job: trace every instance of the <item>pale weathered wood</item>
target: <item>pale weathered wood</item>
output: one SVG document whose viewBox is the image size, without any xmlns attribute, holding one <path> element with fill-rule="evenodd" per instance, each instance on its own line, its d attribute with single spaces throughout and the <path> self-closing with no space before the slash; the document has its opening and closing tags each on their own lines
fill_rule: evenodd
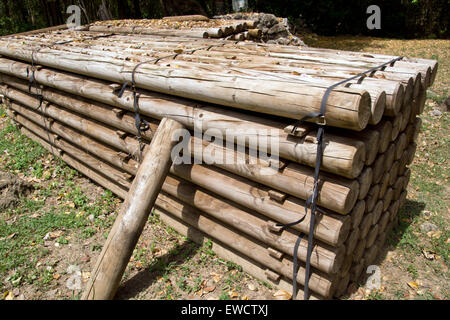
<svg viewBox="0 0 450 320">
<path fill-rule="evenodd" d="M 311 96 L 322 96 L 326 90 L 326 86 L 322 88 L 303 79 L 294 81 L 275 81 L 259 78 L 226 73 L 226 68 L 220 73 L 200 71 L 194 67 L 190 70 L 183 68 L 174 68 L 165 64 L 147 64 L 139 69 L 135 75 L 136 85 L 142 88 L 217 104 L 259 112 L 297 119 L 320 109 L 320 101 Z M 47 66 L 115 82 L 123 83 L 131 80 L 131 72 L 136 64 L 123 60 L 99 56 L 95 59 L 86 60 L 79 54 L 44 48 L 34 54 L 34 62 Z M 358 131 L 365 128 L 370 116 L 370 96 L 367 91 L 340 87 L 334 90 L 330 95 L 327 105 L 326 120 L 329 125 L 349 128 Z M 0 54 L 24 60 L 30 62 L 33 49 L 10 41 L 4 43 L 0 42 Z M 257 88 L 253 85 L 255 81 L 259 81 Z"/>
<path fill-rule="evenodd" d="M 162 221 L 173 228 L 181 234 L 187 237 L 193 241 L 202 245 L 207 242 L 211 245 L 211 250 L 215 252 L 220 257 L 225 260 L 231 261 L 241 266 L 245 272 L 260 280 L 279 288 L 292 293 L 292 281 L 280 276 L 275 282 L 271 277 L 268 276 L 269 270 L 272 274 L 274 272 L 256 261 L 249 258 L 244 254 L 236 251 L 211 237 L 207 238 L 206 234 L 178 219 L 177 219 L 164 210 L 157 207 L 154 212 L 159 215 Z M 303 291 L 301 285 L 298 285 L 297 299 L 303 299 Z M 324 299 L 313 292 L 309 298 L 310 300 Z"/>
<path fill-rule="evenodd" d="M 202 15 L 182 15 L 180 16 L 167 16 L 162 18 L 163 20 L 176 21 L 182 22 L 183 21 L 207 21 L 211 20 L 207 17 Z"/>
<path fill-rule="evenodd" d="M 212 179 L 205 178 L 203 175 L 211 176 L 212 171 L 204 171 L 199 166 L 195 166 L 191 172 L 195 176 L 200 177 L 200 182 L 194 177 L 194 181 L 208 189 L 213 189 L 221 195 L 226 197 L 231 195 L 232 199 L 244 205 L 248 204 L 252 208 L 258 211 L 264 212 L 268 212 L 268 216 L 272 217 L 283 223 L 287 223 L 298 219 L 305 210 L 298 201 L 293 198 L 281 204 L 271 201 L 255 201 L 254 195 L 243 190 L 257 190 L 260 195 L 265 194 L 268 200 L 267 189 L 262 189 L 255 184 L 251 186 L 241 180 L 230 179 L 230 177 L 216 172 L 217 176 Z M 337 245 L 342 244 L 346 237 L 350 228 L 350 217 L 340 217 L 332 214 L 332 216 L 324 215 L 319 219 L 315 233 L 317 238 L 333 245 Z M 81 139 L 72 139 L 71 132 L 63 128 L 57 126 L 55 131 L 60 133 L 65 138 L 76 143 L 84 142 L 78 146 L 85 149 L 85 144 L 89 146 L 87 149 L 108 161 L 115 156 L 114 151 L 109 151 L 104 147 L 97 150 L 95 142 L 87 138 Z M 137 170 L 137 164 L 130 159 L 127 164 L 119 164 L 123 161 L 116 158 L 112 163 L 125 170 L 130 173 L 135 174 Z M 185 196 L 175 187 L 171 186 L 169 177 L 163 186 L 163 190 L 174 194 L 180 197 Z M 308 225 L 306 222 L 293 227 L 303 232 L 308 232 Z M 107 169 L 109 174 L 121 175 L 117 170 L 103 166 L 103 170 Z M 23 109 L 19 109 L 16 104 L 11 103 L 11 107 L 20 113 L 26 114 Z M 191 179 L 190 175 L 178 170 L 178 173 L 182 172 L 182 177 L 186 179 Z M 40 118 L 38 114 L 34 114 L 30 111 L 30 117 L 35 120 Z M 205 202 L 200 198 L 198 203 L 193 203 L 193 205 L 200 205 Z M 196 190 L 192 185 L 185 190 Z M 83 158 L 89 158 L 89 154 L 85 154 Z M 40 135 L 45 138 L 45 132 Z M 53 123 L 50 129 L 54 130 Z M 238 198 L 232 195 L 239 194 Z M 205 203 L 211 203 L 211 199 Z M 219 184 L 219 189 L 215 188 Z"/>
<path fill-rule="evenodd" d="M 100 300 L 113 298 L 136 244 L 143 229 L 149 213 L 154 204 L 169 170 L 172 161 L 171 152 L 176 141 L 173 137 L 177 130 L 181 129 L 182 125 L 171 119 L 163 119 L 148 150 L 145 155 L 125 200 L 105 243 L 89 280 L 86 290 L 83 294 L 83 299 L 90 299 Z"/>
<path fill-rule="evenodd" d="M 264 161 L 242 153 L 212 143 L 202 142 L 204 148 L 196 148 L 196 137 L 191 137 L 190 151 L 195 158 L 209 164 L 213 164 L 228 171 L 288 193 L 305 200 L 312 192 L 314 170 L 293 164 L 289 164 L 282 172 L 264 166 Z M 133 114 L 124 111 L 118 118 L 116 111 L 107 106 L 100 103 L 96 103 L 70 95 L 64 95 L 56 90 L 48 88 L 39 92 L 45 99 L 76 112 L 127 132 L 136 136 L 137 132 Z M 325 174 L 321 176 L 321 188 L 318 200 L 319 205 L 340 213 L 346 214 L 352 209 L 359 191 L 359 187 L 356 181 L 351 181 L 344 179 L 340 182 L 334 177 Z M 143 132 L 142 136 L 150 141 L 159 123 L 151 118 L 144 118 L 149 122 L 151 130 Z M 0 78 L 22 90 L 26 90 L 28 85 L 19 81 L 12 81 L 11 77 L 0 76 Z M 15 97 L 30 106 L 28 97 L 11 90 L 8 96 Z M 232 159 L 239 159 L 246 158 L 245 163 L 227 162 L 227 155 L 231 152 Z M 223 159 L 212 158 L 210 154 L 224 154 Z"/>
<path fill-rule="evenodd" d="M 284 131 L 285 124 L 249 115 L 224 110 L 220 110 L 216 107 L 204 106 L 187 101 L 183 101 L 154 93 L 150 95 L 140 92 L 139 105 L 142 113 L 156 119 L 167 116 L 180 122 L 188 128 L 204 131 L 209 129 L 220 130 L 224 136 L 229 135 L 233 137 L 239 137 L 244 133 L 255 132 L 264 137 L 271 137 L 279 139 L 279 153 L 281 157 L 314 167 L 316 146 L 304 138 L 294 139 Z M 78 95 L 84 96 L 96 101 L 121 107 L 133 111 L 133 100 L 131 92 L 127 91 L 120 100 L 110 87 L 102 82 L 44 69 L 35 72 L 35 77 L 39 83 Z M 353 178 L 357 176 L 362 168 L 365 150 L 359 141 L 329 134 L 326 137 L 323 161 L 323 170 Z M 0 58 L 0 71 L 26 79 L 29 65 Z M 314 140 L 314 131 L 308 134 Z"/>
<path fill-rule="evenodd" d="M 225 249 L 221 243 L 221 247 L 217 247 L 217 242 L 212 238 L 213 247 L 212 249 L 224 258 L 228 259 L 243 266 L 244 270 L 264 281 L 278 285 L 286 290 L 292 291 L 292 286 L 290 286 L 291 282 L 282 279 L 276 282 L 272 282 L 265 274 L 266 268 L 253 260 L 249 260 L 244 254 L 237 252 L 231 252 L 230 249 Z M 87 176 L 106 188 L 114 192 L 115 194 L 124 199 L 127 195 L 127 190 L 121 189 L 115 185 L 115 183 L 111 182 L 93 170 L 89 169 L 83 164 L 70 157 L 69 155 L 63 154 L 63 159 L 70 165 Z M 50 151 L 53 150 L 51 146 L 43 140 L 39 138 L 25 128 L 21 128 L 22 132 L 34 140 L 39 142 Z M 183 234 L 185 234 L 195 241 L 194 233 L 195 229 Z M 317 295 L 313 292 L 310 298 L 315 299 L 324 298 Z M 173 224 L 169 219 L 169 225 L 181 232 L 180 228 L 176 228 L 177 224 Z M 299 288 L 299 299 L 303 297 L 303 292 L 301 288 Z M 168 223 L 167 216 L 162 216 L 163 220 Z M 162 211 L 157 210 L 160 215 Z"/>
<path fill-rule="evenodd" d="M 161 202 L 158 206 L 184 220 L 190 224 L 196 226 L 200 230 L 222 242 L 226 242 L 233 248 L 241 252 L 245 252 L 249 257 L 271 268 L 287 277 L 292 278 L 292 261 L 284 258 L 280 261 L 270 256 L 261 244 L 253 241 L 249 238 L 234 232 L 230 229 L 214 223 L 204 215 L 199 215 L 194 209 L 184 206 L 180 206 L 175 202 L 170 200 L 170 198 L 166 198 L 163 205 Z M 309 281 L 309 285 L 312 290 L 323 296 L 327 297 L 333 294 L 335 289 L 335 283 L 332 277 L 312 270 L 311 277 Z M 304 284 L 305 273 L 304 265 L 300 263 L 297 279 L 297 283 Z"/>
</svg>

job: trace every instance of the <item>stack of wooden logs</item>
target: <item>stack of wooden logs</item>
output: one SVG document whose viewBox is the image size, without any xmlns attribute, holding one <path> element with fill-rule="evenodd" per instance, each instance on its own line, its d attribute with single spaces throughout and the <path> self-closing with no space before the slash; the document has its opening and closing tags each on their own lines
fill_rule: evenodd
<svg viewBox="0 0 450 320">
<path fill-rule="evenodd" d="M 146 26 L 141 24 L 136 25 L 136 20 L 127 20 L 126 23 L 117 24 L 109 21 L 101 21 L 89 26 L 87 30 L 95 32 L 110 32 L 128 34 L 139 34 L 148 35 L 169 36 L 195 38 L 223 38 L 223 39 L 239 41 L 261 39 L 262 31 L 256 28 L 255 27 L 255 22 L 251 20 L 245 20 L 232 23 L 225 21 L 218 20 L 219 21 L 210 20 L 215 22 L 214 25 L 218 25 L 218 21 L 223 25 L 210 27 L 184 28 L 175 27 L 171 28 L 160 28 L 150 25 Z M 204 23 L 207 25 L 208 21 Z"/>
<path fill-rule="evenodd" d="M 122 85 L 132 79 L 133 70 L 139 62 L 151 61 L 136 68 L 134 74 L 140 115 L 149 123 L 150 130 L 141 133 L 145 144 L 149 143 L 161 119 L 166 117 L 179 121 L 192 133 L 183 158 L 194 159 L 194 164 L 173 164 L 157 200 L 155 210 L 166 223 L 197 242 L 209 237 L 217 254 L 240 265 L 250 274 L 279 288 L 292 291 L 293 249 L 299 233 L 309 233 L 310 216 L 292 227 L 282 228 L 276 224 L 296 221 L 305 214 L 305 201 L 313 190 L 317 147 L 315 122 L 293 125 L 304 115 L 318 110 L 325 91 L 332 84 L 389 61 L 395 57 L 354 52 L 201 39 L 81 32 L 61 31 L 46 34 L 13 36 L 0 40 L 0 93 L 4 95 L 12 117 L 21 127 L 22 132 L 38 142 L 70 165 L 124 199 L 139 165 L 139 145 L 134 115 L 134 96 L 130 86 L 119 96 Z M 392 65 L 332 90 L 327 103 L 323 163 L 320 176 L 317 219 L 314 236 L 309 285 L 314 300 L 342 296 L 351 282 L 357 282 L 368 266 L 373 263 L 389 232 L 395 225 L 399 210 L 405 201 L 410 172 L 421 122 L 417 116 L 423 111 L 427 88 L 433 83 L 437 70 L 437 61 L 404 57 Z M 305 236 L 299 246 L 298 298 L 302 300 L 308 242 Z M 259 137 L 257 149 L 273 140 L 278 141 L 279 159 L 275 157 L 276 147 L 255 157 L 249 136 Z M 230 154 L 235 161 L 217 161 Z M 223 145 L 218 137 L 223 137 L 228 144 Z"/>
</svg>

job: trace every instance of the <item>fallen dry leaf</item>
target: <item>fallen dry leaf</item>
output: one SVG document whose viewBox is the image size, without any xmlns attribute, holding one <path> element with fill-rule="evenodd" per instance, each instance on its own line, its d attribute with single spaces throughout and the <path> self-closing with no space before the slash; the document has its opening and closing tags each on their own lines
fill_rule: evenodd
<svg viewBox="0 0 450 320">
<path fill-rule="evenodd" d="M 432 238 L 435 239 L 439 239 L 442 233 L 442 231 L 429 231 L 431 232 L 427 232 L 427 236 Z"/>
<path fill-rule="evenodd" d="M 12 239 L 16 234 L 17 233 L 13 233 L 11 234 L 7 237 L 8 239 Z"/>
<path fill-rule="evenodd" d="M 230 291 L 229 294 L 230 297 L 232 298 L 236 298 L 240 295 L 238 293 L 234 291 Z"/>
<path fill-rule="evenodd" d="M 273 294 L 276 300 L 291 300 L 292 296 L 292 294 L 291 294 L 285 290 L 279 290 Z"/>
<path fill-rule="evenodd" d="M 418 283 L 414 281 L 411 281 L 407 283 L 409 287 L 410 287 L 416 290 L 418 289 L 419 285 Z"/>
<path fill-rule="evenodd" d="M 434 260 L 435 258 L 435 253 L 431 251 L 427 250 L 424 249 L 422 252 L 425 258 L 429 260 Z"/>
<path fill-rule="evenodd" d="M 204 291 L 208 293 L 212 292 L 217 288 L 214 286 L 209 286 L 211 287 L 207 287 L 203 289 Z"/>
<path fill-rule="evenodd" d="M 13 292 L 8 292 L 7 297 L 6 295 L 5 300 L 13 300 L 14 299 L 14 295 Z"/>
<path fill-rule="evenodd" d="M 57 280 L 62 276 L 59 274 L 54 274 L 53 277 L 53 279 Z"/>
<path fill-rule="evenodd" d="M 248 287 L 248 289 L 252 291 L 256 291 L 256 288 L 254 284 L 249 284 Z"/>
<path fill-rule="evenodd" d="M 243 295 L 241 299 L 244 300 L 249 300 L 248 296 L 244 295 L 244 297 Z"/>
</svg>

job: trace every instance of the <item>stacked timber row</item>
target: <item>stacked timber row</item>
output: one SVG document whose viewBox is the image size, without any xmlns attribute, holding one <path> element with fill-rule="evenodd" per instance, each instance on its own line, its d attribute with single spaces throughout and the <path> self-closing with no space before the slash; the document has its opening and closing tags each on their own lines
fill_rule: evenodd
<svg viewBox="0 0 450 320">
<path fill-rule="evenodd" d="M 305 200 L 312 194 L 317 150 L 315 122 L 296 124 L 300 118 L 319 109 L 323 95 L 329 86 L 391 60 L 396 57 L 351 52 L 202 39 L 148 35 L 61 31 L 34 35 L 11 36 L 0 40 L 0 93 L 6 98 L 11 117 L 20 125 L 23 132 L 90 178 L 124 199 L 139 167 L 141 142 L 136 138 L 133 86 L 122 87 L 134 78 L 140 115 L 149 123 L 149 130 L 142 132 L 143 145 L 148 145 L 162 118 L 168 117 L 185 126 L 185 142 L 176 153 L 180 162 L 175 161 L 157 199 L 155 210 L 167 224 L 196 241 L 209 237 L 217 254 L 241 265 L 250 274 L 277 287 L 292 291 L 293 249 L 298 236 L 309 232 L 310 214 L 300 223 L 284 228 L 277 226 L 299 220 L 305 213 Z M 344 295 L 350 282 L 357 282 L 367 266 L 373 263 L 389 232 L 395 225 L 399 210 L 406 198 L 406 192 L 421 122 L 418 116 L 423 110 L 427 88 L 433 83 L 437 70 L 437 61 L 411 58 L 403 58 L 391 65 L 334 89 L 327 100 L 326 123 L 323 157 L 319 185 L 317 222 L 314 231 L 309 287 L 315 300 Z M 299 261 L 297 298 L 302 299 L 308 242 L 304 236 L 297 253 Z"/>
<path fill-rule="evenodd" d="M 94 32 L 110 32 L 126 34 L 136 34 L 194 38 L 209 38 L 235 40 L 237 41 L 262 39 L 262 31 L 255 27 L 255 22 L 251 20 L 247 20 L 231 22 L 224 20 L 199 20 L 202 22 L 191 22 L 183 26 L 179 20 L 183 17 L 167 17 L 161 20 L 136 20 L 100 21 L 88 26 L 88 30 Z"/>
</svg>

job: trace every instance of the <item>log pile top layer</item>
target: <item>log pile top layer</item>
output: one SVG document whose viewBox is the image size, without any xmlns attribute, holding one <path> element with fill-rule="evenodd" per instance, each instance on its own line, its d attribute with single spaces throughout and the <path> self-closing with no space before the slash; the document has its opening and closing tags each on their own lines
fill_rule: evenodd
<svg viewBox="0 0 450 320">
<path fill-rule="evenodd" d="M 144 62 L 135 72 L 136 85 L 141 88 L 230 107 L 294 119 L 299 119 L 311 112 L 319 110 L 321 99 L 327 88 L 339 79 L 345 78 L 386 62 L 389 56 L 361 55 L 336 51 L 287 47 L 263 44 L 239 44 L 228 41 L 176 38 L 176 40 L 158 36 L 122 35 L 67 30 L 28 36 L 11 36 L 0 41 L 0 54 L 14 58 L 76 73 L 121 83 L 131 80 L 131 73 L 137 64 Z M 362 81 L 363 86 L 353 87 L 342 86 L 333 90 L 328 100 L 326 119 L 328 125 L 360 131 L 366 127 L 371 116 L 371 95 L 382 94 L 385 88 L 391 94 L 395 94 L 383 78 L 375 82 Z M 432 61 L 405 59 L 397 69 L 395 65 L 381 72 L 395 72 L 407 82 L 414 76 L 422 73 L 426 86 L 431 83 L 434 65 Z M 306 68 L 309 61 L 314 64 Z M 303 68 L 298 69 L 297 61 Z M 202 59 L 192 59 L 193 55 Z M 216 54 L 212 58 L 210 52 Z M 374 86 L 379 88 L 374 92 Z"/>
</svg>

